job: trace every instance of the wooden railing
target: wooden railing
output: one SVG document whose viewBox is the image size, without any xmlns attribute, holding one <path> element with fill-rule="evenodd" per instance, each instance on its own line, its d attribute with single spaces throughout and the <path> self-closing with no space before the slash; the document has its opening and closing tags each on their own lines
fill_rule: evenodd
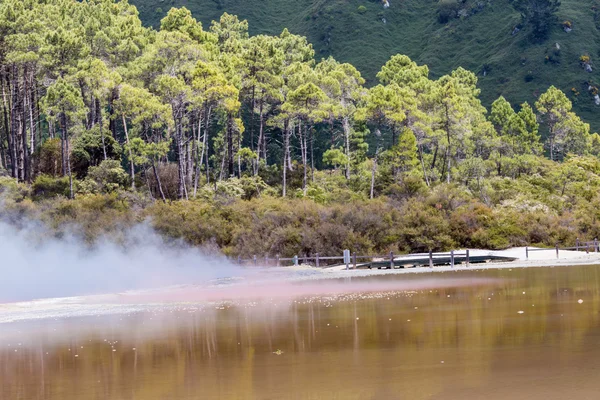
<svg viewBox="0 0 600 400">
<path fill-rule="evenodd" d="M 248 260 L 240 257 L 232 261 L 240 265 L 265 267 L 270 266 L 311 265 L 318 268 L 334 265 L 346 265 L 347 269 L 363 266 L 382 268 L 392 268 L 405 265 L 416 265 L 433 267 L 435 265 L 448 265 L 453 267 L 458 263 L 464 263 L 467 267 L 473 262 L 485 262 L 485 260 L 502 257 L 484 256 L 472 257 L 469 250 L 444 252 L 415 253 L 406 255 L 396 255 L 392 252 L 385 255 L 357 255 L 356 252 L 351 253 L 346 249 L 346 255 L 336 256 L 322 256 L 318 253 L 311 255 L 296 256 L 292 257 L 269 256 L 261 257 L 254 256 Z M 547 251 L 555 251 L 558 259 L 561 251 L 582 251 L 600 253 L 600 244 L 596 238 L 592 241 L 582 242 L 578 238 L 574 247 L 561 247 L 557 244 L 554 248 L 525 248 L 525 258 L 529 259 L 530 252 Z"/>
<path fill-rule="evenodd" d="M 531 249 L 528 247 L 526 247 L 526 259 L 529 259 L 529 252 L 548 251 L 556 251 L 556 258 L 559 259 L 560 251 L 584 251 L 588 254 L 591 252 L 598 253 L 600 250 L 600 244 L 597 238 L 592 241 L 582 242 L 578 239 L 576 241 L 576 245 L 572 247 L 560 247 L 557 243 L 554 248 L 541 248 Z"/>
<path fill-rule="evenodd" d="M 333 265 L 345 264 L 347 269 L 356 268 L 361 265 L 374 265 L 378 268 L 383 268 L 384 264 L 388 268 L 394 268 L 396 264 L 401 264 L 410 265 L 410 262 L 414 262 L 420 265 L 427 264 L 431 267 L 435 265 L 447 264 L 454 267 L 456 263 L 463 262 L 468 266 L 470 263 L 470 250 L 462 252 L 455 251 L 435 253 L 431 252 L 427 253 L 420 253 L 405 255 L 396 255 L 392 252 L 385 255 L 358 255 L 354 252 L 347 257 L 343 256 L 322 256 L 318 253 L 312 256 L 307 255 L 288 258 L 283 258 L 278 255 L 274 257 L 259 257 L 255 256 L 250 259 L 245 259 L 238 257 L 236 261 L 238 265 L 257 266 L 278 266 L 290 265 L 297 266 L 301 264 L 306 265 L 312 265 L 318 268 Z"/>
</svg>

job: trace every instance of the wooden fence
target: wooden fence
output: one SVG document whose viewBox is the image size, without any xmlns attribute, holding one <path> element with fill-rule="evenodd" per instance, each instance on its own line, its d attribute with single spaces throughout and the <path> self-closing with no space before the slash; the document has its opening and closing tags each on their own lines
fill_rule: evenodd
<svg viewBox="0 0 600 400">
<path fill-rule="evenodd" d="M 322 256 L 318 253 L 311 255 L 296 256 L 289 258 L 285 258 L 278 255 L 274 257 L 260 257 L 254 256 L 248 260 L 240 257 L 233 261 L 240 265 L 263 267 L 274 266 L 278 267 L 285 266 L 311 265 L 318 268 L 334 265 L 346 265 L 346 269 L 362 267 L 374 268 L 387 268 L 391 269 L 410 265 L 415 266 L 423 266 L 448 265 L 453 267 L 457 264 L 463 264 L 468 266 L 472 263 L 480 263 L 494 260 L 503 261 L 512 261 L 516 258 L 495 256 L 471 256 L 470 250 L 443 252 L 416 253 L 405 255 L 396 255 L 392 252 L 385 255 L 359 255 L 355 252 L 351 253 L 346 249 L 346 255 L 338 256 Z M 574 247 L 561 247 L 557 244 L 552 248 L 525 248 L 525 258 L 529 259 L 530 252 L 547 251 L 555 251 L 557 260 L 561 251 L 582 251 L 600 253 L 600 244 L 596 238 L 592 241 L 581 242 L 578 238 Z"/>
<path fill-rule="evenodd" d="M 582 242 L 578 239 L 576 241 L 576 245 L 572 247 L 560 247 L 557 243 L 554 248 L 541 248 L 531 249 L 528 247 L 526 247 L 526 259 L 529 259 L 529 252 L 548 251 L 556 251 L 556 258 L 559 259 L 560 251 L 584 251 L 588 254 L 591 252 L 597 253 L 600 251 L 599 247 L 600 245 L 597 238 L 592 241 Z"/>
<path fill-rule="evenodd" d="M 467 250 L 463 252 L 453 251 L 441 253 L 421 253 L 405 255 L 396 255 L 392 252 L 385 255 L 358 255 L 354 252 L 346 256 L 322 256 L 318 253 L 312 256 L 307 255 L 301 256 L 295 256 L 291 258 L 283 258 L 278 255 L 275 257 L 259 257 L 255 256 L 250 259 L 237 258 L 237 264 L 249 266 L 277 266 L 277 267 L 289 265 L 297 266 L 301 264 L 306 265 L 311 265 L 318 268 L 325 267 L 332 265 L 346 265 L 347 269 L 363 266 L 382 268 L 393 268 L 404 265 L 428 265 L 432 267 L 435 265 L 449 265 L 453 267 L 458 263 L 464 263 L 468 266 L 471 262 L 470 251 Z"/>
</svg>

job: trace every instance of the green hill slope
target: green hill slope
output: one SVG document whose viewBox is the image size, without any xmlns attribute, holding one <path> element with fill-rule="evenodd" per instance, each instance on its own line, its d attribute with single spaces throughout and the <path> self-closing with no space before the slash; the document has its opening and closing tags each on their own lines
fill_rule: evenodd
<svg viewBox="0 0 600 400">
<path fill-rule="evenodd" d="M 286 27 L 293 32 L 307 36 L 316 48 L 318 58 L 332 55 L 338 60 L 355 64 L 370 82 L 374 82 L 375 74 L 391 55 L 399 53 L 406 54 L 418 62 L 429 66 L 433 77 L 443 75 L 460 66 L 478 73 L 482 90 L 482 99 L 486 105 L 502 94 L 515 105 L 524 101 L 534 102 L 537 95 L 554 84 L 570 96 L 579 115 L 592 125 L 593 130 L 600 130 L 600 106 L 595 105 L 592 91 L 588 90 L 590 86 L 600 85 L 600 60 L 596 70 L 594 63 L 600 56 L 600 31 L 596 26 L 596 6 L 600 6 L 599 0 L 563 0 L 558 15 L 558 19 L 547 41 L 541 44 L 532 44 L 526 37 L 526 28 L 512 35 L 513 29 L 520 21 L 520 16 L 510 5 L 509 0 L 467 0 L 457 3 L 452 0 L 390 0 L 388 9 L 378 0 L 130 0 L 138 7 L 142 19 L 146 24 L 158 27 L 161 19 L 170 7 L 186 7 L 207 27 L 225 11 L 249 20 L 251 34 L 265 33 L 276 34 Z M 439 11 L 441 7 L 452 7 L 454 11 L 446 23 L 440 22 Z M 590 55 L 593 72 L 586 72 L 580 63 L 581 55 Z M 559 22 L 572 21 L 573 31 L 566 33 Z"/>
</svg>

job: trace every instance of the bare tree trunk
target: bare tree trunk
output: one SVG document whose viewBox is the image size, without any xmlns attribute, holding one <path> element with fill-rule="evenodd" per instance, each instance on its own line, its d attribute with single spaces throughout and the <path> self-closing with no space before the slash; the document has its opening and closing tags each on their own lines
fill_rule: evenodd
<svg viewBox="0 0 600 400">
<path fill-rule="evenodd" d="M 12 142 L 10 132 L 9 114 L 8 111 L 10 107 L 8 103 L 5 84 L 5 79 L 4 72 L 0 78 L 1 79 L 3 104 L 3 109 L 4 131 L 7 142 L 7 156 L 5 160 L 5 166 L 8 170 L 8 162 L 10 158 L 10 165 L 11 163 L 12 174 L 14 177 L 14 170 L 15 162 L 12 156 Z"/>
<path fill-rule="evenodd" d="M 157 182 L 157 184 L 161 198 L 164 201 L 162 202 L 166 202 L 166 197 L 163 190 L 161 181 L 156 167 L 156 163 L 155 160 L 152 160 L 152 166 L 154 175 Z"/>
<path fill-rule="evenodd" d="M 287 168 L 289 148 L 290 141 L 289 132 L 289 122 L 287 119 L 284 124 L 284 150 L 283 165 L 283 169 L 282 196 L 286 198 L 287 192 Z"/>
<path fill-rule="evenodd" d="M 430 187 L 430 183 L 426 169 L 424 162 L 422 146 L 423 145 L 419 144 L 418 147 L 420 161 L 422 168 L 424 176 L 424 178 L 428 187 Z"/>
<path fill-rule="evenodd" d="M 198 157 L 198 151 L 196 151 L 196 173 L 194 177 L 194 199 L 198 192 L 198 182 L 200 178 L 200 167 L 204 158 L 204 151 L 206 148 L 206 138 L 208 134 L 208 129 L 204 128 L 204 137 L 202 140 L 202 153 L 200 153 L 200 157 Z M 198 144 L 200 144 L 200 136 L 202 133 L 202 118 L 198 118 Z M 205 121 L 204 124 L 206 127 L 209 121 Z M 203 114 L 206 115 L 206 113 Z"/>
<path fill-rule="evenodd" d="M 450 120 L 448 107 L 446 104 L 445 111 L 446 116 L 445 127 L 448 142 L 446 152 L 447 172 L 447 182 L 449 185 L 450 181 L 451 177 L 450 178 L 451 170 L 450 172 L 451 164 L 451 141 L 450 124 Z"/>
<path fill-rule="evenodd" d="M 21 148 L 22 146 L 23 168 L 23 174 L 22 178 L 24 182 L 30 182 L 30 156 L 28 147 L 27 126 L 27 115 L 26 104 L 27 94 L 25 90 L 26 87 L 24 85 L 23 97 L 22 118 L 22 141 Z"/>
<path fill-rule="evenodd" d="M 351 131 L 350 126 L 349 119 L 348 115 L 343 118 L 343 125 L 345 144 L 345 152 L 347 161 L 346 162 L 346 178 L 350 180 L 350 137 Z"/>
<path fill-rule="evenodd" d="M 187 198 L 187 193 L 185 185 L 185 173 L 184 169 L 185 159 L 183 146 L 182 139 L 182 124 L 181 118 L 177 118 L 176 123 L 176 140 L 178 160 L 178 198 L 180 199 Z"/>
<path fill-rule="evenodd" d="M 375 177 L 377 169 L 379 152 L 380 152 L 380 143 L 381 133 L 379 129 L 377 129 L 375 133 L 377 144 L 375 155 L 373 162 L 372 172 L 371 176 L 370 195 L 370 199 L 374 199 L 374 193 Z"/>
<path fill-rule="evenodd" d="M 62 123 L 63 127 L 62 125 L 63 140 L 65 144 L 64 147 L 64 151 L 66 154 L 66 166 L 69 179 L 70 199 L 74 199 L 74 193 L 73 184 L 72 173 L 70 165 L 70 161 L 68 133 L 67 119 L 65 114 L 63 111 L 61 114 Z"/>
<path fill-rule="evenodd" d="M 130 163 L 130 174 L 132 182 L 131 186 L 134 191 L 135 189 L 135 169 L 132 151 L 130 145 L 130 144 L 127 125 L 126 119 L 124 114 L 123 113 L 122 118 L 127 147 L 128 147 L 128 151 Z"/>
<path fill-rule="evenodd" d="M 99 127 L 101 138 L 103 150 L 103 154 L 104 160 L 107 160 L 107 153 L 105 140 L 103 128 L 103 120 L 101 107 L 100 100 L 96 98 L 95 101 L 95 105 L 96 111 L 98 115 L 98 119 Z"/>
<path fill-rule="evenodd" d="M 370 195 L 370 199 L 373 199 L 374 197 L 374 192 L 375 176 L 377 168 L 378 158 L 378 151 L 377 151 L 373 161 L 372 173 L 371 176 Z"/>
<path fill-rule="evenodd" d="M 264 135 L 264 125 L 263 104 L 262 100 L 260 104 L 259 119 L 259 135 L 257 147 L 257 156 L 255 170 L 254 175 L 258 175 L 260 165 L 261 151 L 261 147 L 265 147 L 265 152 L 264 157 L 266 162 L 266 146 L 263 145 L 263 141 L 265 140 Z"/>
<path fill-rule="evenodd" d="M 302 121 L 299 121 L 298 127 L 299 137 L 301 145 L 301 149 L 303 166 L 303 194 L 306 198 L 307 192 L 307 165 L 308 161 L 307 152 L 308 154 L 307 143 L 305 133 L 302 129 Z"/>
<path fill-rule="evenodd" d="M 18 107 L 18 78 L 13 65 L 12 70 L 11 101 L 10 121 L 11 123 L 11 132 L 10 132 L 12 144 L 12 158 L 14 165 L 12 169 L 13 177 L 19 179 L 20 164 L 20 160 L 18 156 L 20 144 L 19 137 L 18 139 L 19 134 L 18 115 L 19 115 L 17 107 Z"/>
<path fill-rule="evenodd" d="M 226 131 L 227 139 L 227 150 L 228 172 L 228 178 L 234 176 L 234 169 L 233 138 L 232 115 L 228 113 L 227 120 L 227 127 Z"/>
<path fill-rule="evenodd" d="M 211 113 L 211 107 L 207 107 L 209 108 L 206 110 L 205 125 L 205 135 L 204 140 L 206 156 L 206 170 L 207 184 L 210 184 L 210 180 L 209 149 L 209 143 L 208 139 L 210 123 Z"/>
<path fill-rule="evenodd" d="M 314 162 L 314 141 L 313 128 L 311 125 L 309 128 L 310 139 L 311 163 L 311 182 L 314 183 L 315 179 L 314 173 L 315 169 Z"/>
</svg>

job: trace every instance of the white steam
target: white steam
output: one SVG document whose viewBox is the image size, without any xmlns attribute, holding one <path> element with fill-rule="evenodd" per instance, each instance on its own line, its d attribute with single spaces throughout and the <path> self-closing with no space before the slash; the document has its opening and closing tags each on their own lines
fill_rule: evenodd
<svg viewBox="0 0 600 400">
<path fill-rule="evenodd" d="M 232 265 L 224 257 L 204 255 L 200 250 L 178 243 L 167 243 L 147 224 L 141 224 L 120 234 L 125 239 L 125 244 L 117 244 L 110 238 L 105 238 L 90 246 L 73 234 L 59 239 L 49 234 L 46 229 L 38 223 L 32 222 L 26 227 L 17 228 L 12 224 L 0 221 L 0 303 L 54 297 L 62 297 L 105 293 L 136 289 L 143 289 L 181 284 L 196 284 L 212 279 L 240 274 L 241 269 Z"/>
</svg>

